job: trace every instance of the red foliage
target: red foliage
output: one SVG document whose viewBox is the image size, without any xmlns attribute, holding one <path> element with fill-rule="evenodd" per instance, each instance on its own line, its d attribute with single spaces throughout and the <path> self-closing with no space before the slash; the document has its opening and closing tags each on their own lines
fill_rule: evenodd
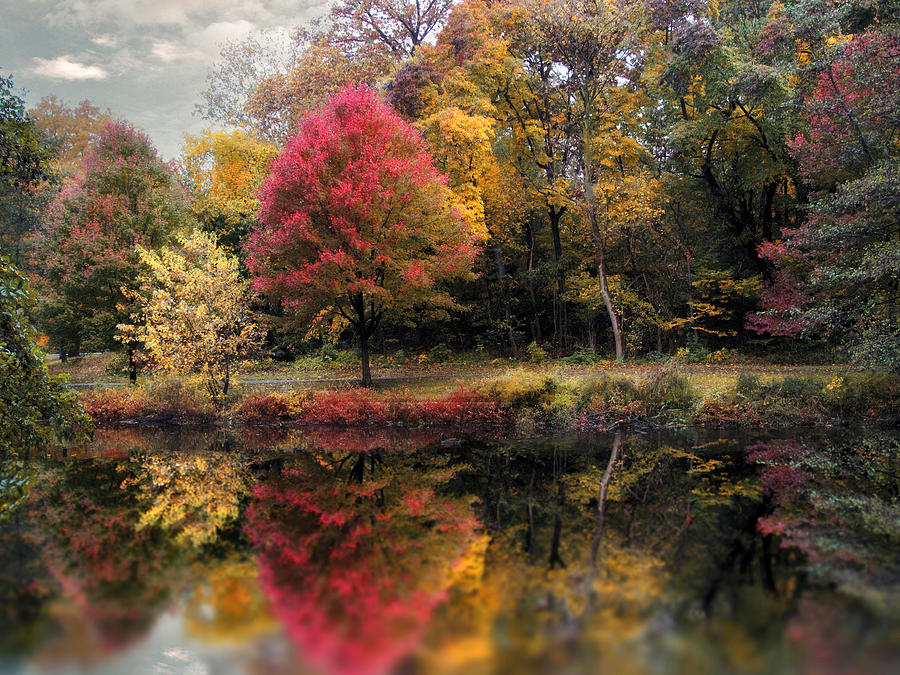
<svg viewBox="0 0 900 675">
<path fill-rule="evenodd" d="M 136 394 L 133 390 L 124 387 L 117 389 L 111 389 L 89 392 L 81 396 L 79 400 L 84 410 L 97 425 L 110 424 L 140 417 L 143 413 L 145 405 L 144 398 Z"/>
<path fill-rule="evenodd" d="M 244 423 L 252 425 L 275 424 L 291 420 L 293 416 L 293 410 L 290 398 L 286 396 L 277 394 L 251 394 L 240 401 L 233 410 L 233 414 Z"/>
<path fill-rule="evenodd" d="M 449 193 L 429 158 L 422 136 L 366 87 L 348 87 L 332 99 L 326 107 L 303 120 L 298 132 L 274 162 L 260 192 L 260 227 L 253 232 L 247 247 L 247 263 L 254 276 L 254 288 L 298 314 L 306 322 L 327 321 L 338 316 L 350 321 L 365 340 L 387 312 L 401 312 L 425 304 L 449 306 L 450 296 L 436 287 L 440 281 L 469 274 L 475 253 L 470 231 L 449 202 Z"/>
<path fill-rule="evenodd" d="M 443 600 L 441 581 L 454 557 L 464 552 L 478 523 L 471 514 L 456 504 L 440 500 L 431 490 L 384 479 L 345 483 L 311 460 L 305 468 L 285 471 L 281 481 L 257 486 L 247 517 L 247 534 L 259 554 L 260 582 L 272 609 L 306 659 L 326 672 L 346 674 L 384 673 L 393 669 L 421 640 L 435 609 Z"/>
<path fill-rule="evenodd" d="M 151 629 L 156 618 L 168 605 L 179 584 L 177 570 L 172 566 L 171 551 L 152 528 L 137 529 L 137 525 L 141 512 L 133 491 L 122 486 L 123 475 L 118 466 L 119 460 L 97 459 L 92 462 L 76 462 L 63 474 L 49 474 L 37 486 L 30 497 L 37 507 L 31 511 L 31 536 L 40 549 L 43 564 L 59 585 L 64 595 L 78 607 L 78 616 L 86 624 L 85 631 L 105 649 L 115 651 L 134 643 Z"/>
<path fill-rule="evenodd" d="M 281 394 L 254 395 L 246 398 L 234 410 L 234 415 L 247 424 L 274 424 L 288 422 L 342 426 L 362 426 L 401 423 L 411 425 L 501 425 L 513 422 L 512 414 L 499 403 L 478 392 L 460 389 L 443 399 L 424 401 L 406 398 L 395 394 L 378 394 L 366 389 L 346 389 L 311 393 L 300 397 Z"/>
<path fill-rule="evenodd" d="M 110 347 L 115 326 L 127 318 L 128 312 L 118 310 L 116 306 L 128 304 L 122 288 L 135 289 L 140 265 L 134 246 L 156 247 L 169 241 L 187 213 L 186 193 L 179 184 L 173 167 L 162 162 L 147 137 L 124 122 L 110 122 L 100 133 L 76 175 L 69 180 L 46 212 L 39 242 L 40 257 L 37 261 L 52 289 L 68 308 L 51 322 L 51 333 L 70 336 L 78 331 L 80 322 L 97 331 L 97 337 Z"/>
</svg>

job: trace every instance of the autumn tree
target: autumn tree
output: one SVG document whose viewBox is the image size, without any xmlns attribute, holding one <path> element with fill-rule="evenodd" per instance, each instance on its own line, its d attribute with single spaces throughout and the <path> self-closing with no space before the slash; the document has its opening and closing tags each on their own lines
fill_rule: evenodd
<svg viewBox="0 0 900 675">
<path fill-rule="evenodd" d="M 537 43 L 552 59 L 550 78 L 567 98 L 580 132 L 578 147 L 583 177 L 583 210 L 590 224 L 600 294 L 609 317 L 615 342 L 616 357 L 621 360 L 624 356 L 624 343 L 620 318 L 609 291 L 607 277 L 607 237 L 614 220 L 633 217 L 626 214 L 616 217 L 611 212 L 611 202 L 619 188 L 605 190 L 600 187 L 604 161 L 618 153 L 621 162 L 628 151 L 628 139 L 619 134 L 619 110 L 623 105 L 622 97 L 616 95 L 628 73 L 628 42 L 638 31 L 635 3 L 597 0 L 557 0 L 530 6 L 532 26 Z M 599 142 L 610 135 L 620 135 L 619 149 L 606 140 L 606 148 Z M 630 200 L 634 205 L 640 202 L 640 197 L 633 195 Z"/>
<path fill-rule="evenodd" d="M 790 146 L 812 200 L 806 221 L 781 240 L 770 241 L 759 248 L 762 255 L 777 264 L 777 276 L 763 291 L 763 312 L 749 319 L 751 327 L 760 332 L 790 336 L 819 334 L 848 346 L 852 356 L 862 365 L 900 369 L 900 285 L 898 217 L 898 147 L 896 139 L 900 118 L 896 81 L 900 74 L 896 59 L 900 53 L 900 31 L 895 24 L 874 27 L 860 34 L 838 40 L 817 76 L 816 85 L 804 104 L 809 126 L 791 140 Z"/>
<path fill-rule="evenodd" d="M 240 278 L 237 260 L 218 247 L 210 235 L 194 233 L 179 238 L 180 249 L 167 246 L 156 252 L 137 246 L 137 254 L 147 271 L 141 275 L 140 310 L 133 316 L 138 323 L 119 325 L 119 337 L 124 341 L 137 341 L 143 344 L 153 363 L 163 370 L 183 374 L 199 372 L 212 399 L 217 404 L 224 404 L 237 364 L 257 347 L 261 339 L 260 333 L 249 312 L 250 293 L 248 284 Z"/>
<path fill-rule="evenodd" d="M 256 219 L 259 203 L 257 198 L 259 186 L 266 175 L 271 161 L 277 153 L 277 149 L 268 143 L 258 140 L 241 131 L 227 132 L 208 131 L 198 136 L 186 135 L 181 160 L 182 169 L 192 190 L 193 196 L 191 207 L 203 230 L 213 235 L 219 245 L 235 255 L 241 251 L 245 239 Z"/>
<path fill-rule="evenodd" d="M 296 136 L 275 161 L 261 191 L 260 227 L 250 237 L 248 261 L 256 289 L 295 314 L 303 325 L 316 329 L 351 326 L 358 336 L 362 355 L 362 384 L 370 385 L 369 340 L 386 316 L 396 316 L 428 306 L 446 309 L 454 304 L 440 285 L 443 281 L 469 274 L 474 254 L 470 232 L 451 205 L 448 190 L 428 157 L 422 137 L 367 88 L 349 87 L 336 96 L 325 109 L 304 119 Z"/>
<path fill-rule="evenodd" d="M 185 227 L 190 217 L 186 197 L 172 168 L 161 161 L 147 137 L 125 122 L 107 124 L 74 176 L 66 183 L 44 217 L 39 263 L 45 283 L 44 327 L 61 351 L 73 350 L 77 354 L 85 340 L 96 350 L 114 347 L 115 326 L 127 320 L 129 312 L 126 291 L 136 289 L 142 265 L 134 246 L 140 245 L 147 249 L 155 249 L 173 240 L 175 233 Z"/>
<path fill-rule="evenodd" d="M 53 165 L 56 170 L 66 176 L 76 173 L 81 163 L 90 150 L 91 146 L 99 137 L 108 124 L 115 119 L 110 110 L 104 110 L 84 99 L 76 106 L 72 106 L 51 95 L 43 98 L 29 113 L 34 120 L 37 128 L 45 133 L 54 150 Z"/>
</svg>

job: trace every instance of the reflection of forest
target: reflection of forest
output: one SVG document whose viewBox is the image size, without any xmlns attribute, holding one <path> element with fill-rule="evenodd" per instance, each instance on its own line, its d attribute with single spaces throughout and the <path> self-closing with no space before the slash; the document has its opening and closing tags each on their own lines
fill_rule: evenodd
<svg viewBox="0 0 900 675">
<path fill-rule="evenodd" d="M 799 665 L 884 666 L 896 641 L 897 515 L 896 438 L 861 443 L 755 443 L 749 456 L 737 439 L 633 434 L 605 437 L 568 437 L 443 444 L 435 433 L 371 430 L 360 433 L 323 428 L 249 439 L 110 433 L 92 447 L 52 461 L 4 463 L 0 549 L 1 652 L 34 652 L 43 664 L 94 663 L 144 640 L 165 609 L 180 607 L 186 638 L 257 651 L 284 631 L 303 662 L 330 672 L 503 672 L 792 671 Z"/>
</svg>

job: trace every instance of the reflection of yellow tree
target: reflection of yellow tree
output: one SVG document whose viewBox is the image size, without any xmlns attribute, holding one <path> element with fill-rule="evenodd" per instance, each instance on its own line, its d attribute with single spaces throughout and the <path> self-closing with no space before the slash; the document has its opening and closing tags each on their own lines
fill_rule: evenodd
<svg viewBox="0 0 900 675">
<path fill-rule="evenodd" d="M 258 580 L 258 569 L 254 562 L 235 555 L 220 561 L 216 561 L 208 566 L 194 568 L 199 577 L 186 606 L 186 629 L 190 636 L 202 638 L 207 642 L 220 643 L 245 643 L 277 630 L 277 623 L 269 614 L 267 604 L 260 590 Z"/>
<path fill-rule="evenodd" d="M 725 615 L 713 634 L 704 625 L 696 629 L 673 625 L 674 616 L 695 593 L 699 603 L 721 567 L 730 564 L 729 537 L 744 537 L 743 530 L 722 531 L 724 521 L 743 527 L 739 504 L 753 503 L 760 494 L 753 478 L 733 475 L 727 456 L 703 457 L 670 447 L 624 442 L 618 437 L 604 461 L 575 465 L 535 492 L 521 508 L 519 519 L 493 533 L 490 543 L 469 566 L 479 572 L 450 589 L 450 601 L 421 656 L 429 673 L 536 672 L 647 672 L 656 669 L 652 654 L 665 654 L 675 663 L 713 671 L 724 665 L 739 669 L 758 648 L 758 637 L 737 619 Z M 527 546 L 528 519 L 533 508 L 557 501 L 558 483 L 564 484 L 567 503 L 574 506 L 563 511 L 565 519 L 558 553 L 567 565 L 549 565 L 546 558 L 533 556 Z M 771 616 L 785 608 L 773 599 L 753 606 Z M 519 467 L 518 474 L 534 485 L 533 471 Z M 503 499 L 506 509 L 514 507 L 512 492 Z"/>
<path fill-rule="evenodd" d="M 214 541 L 219 532 L 239 516 L 239 501 L 249 490 L 248 470 L 242 458 L 233 452 L 209 449 L 202 454 L 183 453 L 142 456 L 137 477 L 126 479 L 125 483 L 137 483 L 140 487 L 144 503 L 150 505 L 143 512 L 137 524 L 140 529 L 154 524 L 176 531 L 176 541 L 199 545 Z"/>
</svg>

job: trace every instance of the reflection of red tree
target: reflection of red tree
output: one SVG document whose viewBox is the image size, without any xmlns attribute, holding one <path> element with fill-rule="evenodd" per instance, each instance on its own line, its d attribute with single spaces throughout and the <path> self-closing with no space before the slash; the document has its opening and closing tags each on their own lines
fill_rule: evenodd
<svg viewBox="0 0 900 675">
<path fill-rule="evenodd" d="M 259 554 L 260 580 L 271 606 L 307 659 L 331 672 L 349 674 L 386 672 L 418 645 L 436 606 L 442 601 L 447 573 L 471 540 L 477 522 L 464 506 L 439 499 L 428 487 L 416 487 L 403 480 L 384 480 L 350 484 L 336 480 L 307 457 L 309 465 L 303 469 L 286 471 L 278 484 L 262 484 L 255 489 L 256 502 L 248 510 L 248 533 Z"/>
<path fill-rule="evenodd" d="M 269 451 L 276 447 L 289 447 L 293 449 L 336 451 L 354 453 L 365 453 L 375 451 L 395 452 L 415 450 L 437 443 L 441 434 L 435 430 L 373 427 L 375 428 L 353 428 L 333 426 L 306 426 L 299 428 L 269 427 L 249 427 L 242 430 L 240 436 L 242 444 L 249 449 Z"/>
<path fill-rule="evenodd" d="M 149 628 L 168 600 L 175 584 L 167 564 L 167 547 L 160 534 L 151 528 L 136 531 L 135 526 L 140 514 L 134 497 L 118 487 L 122 477 L 111 462 L 96 461 L 69 471 L 65 476 L 48 475 L 31 497 L 38 504 L 33 511 L 33 535 L 47 570 L 59 584 L 65 597 L 75 604 L 82 620 L 90 625 L 92 634 L 103 651 L 118 650 L 142 636 Z"/>
</svg>

